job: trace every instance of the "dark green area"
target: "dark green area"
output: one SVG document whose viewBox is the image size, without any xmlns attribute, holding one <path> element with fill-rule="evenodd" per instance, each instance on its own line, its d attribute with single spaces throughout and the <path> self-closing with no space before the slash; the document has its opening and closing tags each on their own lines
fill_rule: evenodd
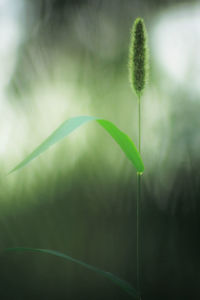
<svg viewBox="0 0 200 300">
<path fill-rule="evenodd" d="M 81 168 L 78 173 L 71 178 L 61 175 L 55 180 L 40 184 L 33 197 L 39 197 L 42 201 L 33 207 L 17 213 L 10 211 L 7 217 L 1 217 L 1 242 L 4 247 L 14 247 L 18 246 L 48 248 L 60 251 L 115 274 L 133 284 L 136 282 L 135 269 L 136 263 L 135 258 L 136 254 L 135 239 L 136 235 L 135 216 L 135 187 L 131 178 L 122 184 L 119 179 L 114 181 L 108 176 L 108 181 L 102 179 L 104 172 L 100 166 L 97 173 L 97 169 L 86 172 Z M 186 172 L 181 170 L 174 185 L 167 195 L 163 193 L 162 197 L 169 197 L 169 203 L 166 211 L 161 211 L 155 204 L 156 197 L 152 188 L 145 184 L 145 175 L 143 180 L 142 229 L 142 288 L 144 295 L 144 299 L 181 299 L 192 294 L 196 300 L 199 296 L 199 252 L 200 248 L 199 237 L 199 213 L 200 209 L 198 200 L 199 196 L 198 182 L 193 183 L 190 172 Z M 123 292 L 101 277 L 75 265 L 50 256 L 26 253 L 13 254 L 1 254 L 1 293 L 11 299 L 29 298 L 48 299 L 61 299 L 65 298 L 76 299 L 130 299 Z M 49 192 L 48 187 L 53 184 L 55 188 L 54 192 Z M 183 212 L 186 205 L 189 212 Z M 198 171 L 194 175 L 198 180 Z"/>
</svg>

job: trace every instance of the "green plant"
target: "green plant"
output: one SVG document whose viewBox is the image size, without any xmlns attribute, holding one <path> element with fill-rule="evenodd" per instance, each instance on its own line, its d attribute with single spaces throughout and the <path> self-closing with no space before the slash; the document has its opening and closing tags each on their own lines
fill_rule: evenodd
<svg viewBox="0 0 200 300">
<path fill-rule="evenodd" d="M 124 153 L 134 166 L 137 172 L 138 183 L 137 202 L 137 290 L 125 281 L 108 272 L 103 271 L 96 268 L 81 261 L 59 252 L 45 249 L 29 248 L 20 247 L 16 248 L 8 248 L 7 251 L 29 251 L 49 254 L 60 257 L 83 266 L 88 269 L 100 274 L 109 279 L 126 291 L 130 295 L 135 298 L 140 298 L 139 275 L 139 215 L 141 183 L 141 176 L 144 170 L 143 162 L 140 153 L 140 141 L 141 137 L 140 130 L 140 100 L 141 94 L 144 88 L 147 74 L 147 62 L 146 33 L 144 23 L 141 18 L 137 18 L 133 27 L 131 39 L 129 63 L 130 63 L 130 77 L 132 86 L 138 98 L 139 116 L 139 152 L 130 137 L 119 129 L 111 122 L 98 117 L 86 116 L 80 116 L 65 121 L 41 144 L 29 155 L 13 169 L 9 172 L 11 173 L 24 167 L 28 164 L 35 158 L 45 151 L 51 146 L 67 136 L 76 129 L 82 125 L 90 121 L 96 121 L 101 127 L 107 131 L 120 147 Z"/>
<path fill-rule="evenodd" d="M 131 34 L 131 39 L 129 59 L 129 66 L 130 80 L 132 87 L 136 94 L 138 102 L 138 145 L 139 153 L 141 153 L 141 96 L 145 86 L 147 80 L 148 72 L 148 56 L 147 41 L 147 37 L 146 30 L 144 22 L 141 18 L 137 18 L 134 23 Z M 137 170 L 137 253 L 136 251 L 137 259 L 137 290 L 140 295 L 140 217 L 141 195 L 141 177 L 142 173 Z"/>
</svg>

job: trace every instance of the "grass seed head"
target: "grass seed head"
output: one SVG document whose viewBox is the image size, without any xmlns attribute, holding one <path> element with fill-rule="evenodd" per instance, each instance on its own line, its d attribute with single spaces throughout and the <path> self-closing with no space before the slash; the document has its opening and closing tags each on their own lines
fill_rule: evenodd
<svg viewBox="0 0 200 300">
<path fill-rule="evenodd" d="M 134 23 L 132 28 L 131 35 L 130 51 L 129 56 L 129 63 L 130 81 L 133 88 L 133 89 L 139 98 L 144 88 L 147 80 L 148 64 L 148 58 L 147 39 L 147 35 L 145 26 L 144 22 L 142 18 L 137 18 Z"/>
</svg>

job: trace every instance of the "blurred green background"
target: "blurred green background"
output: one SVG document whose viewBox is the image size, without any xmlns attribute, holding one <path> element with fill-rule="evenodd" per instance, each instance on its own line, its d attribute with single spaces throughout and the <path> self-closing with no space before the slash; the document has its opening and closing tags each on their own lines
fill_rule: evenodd
<svg viewBox="0 0 200 300">
<path fill-rule="evenodd" d="M 2 251 L 7 247 L 25 246 L 58 250 L 115 274 L 136 286 L 136 172 L 121 151 L 105 132 L 96 124 L 88 124 L 49 150 L 22 170 L 7 176 L 7 172 L 29 153 L 64 120 L 79 115 L 91 115 L 103 117 L 112 121 L 121 129 L 129 134 L 137 145 L 137 100 L 130 87 L 127 68 L 130 31 L 134 19 L 139 16 L 144 18 L 148 32 L 151 64 L 149 82 L 142 100 L 142 154 L 145 165 L 145 172 L 142 178 L 142 233 L 141 242 L 143 299 L 200 299 L 200 268 L 199 255 L 200 203 L 199 173 L 200 117 L 200 6 L 199 1 L 121 0 L 31 0 L 1 0 L 0 5 L 0 134 L 1 138 L 0 149 L 1 170 L 0 177 L 0 250 L 0 291 L 2 300 L 43 299 L 132 299 L 105 279 L 80 267 L 53 257 L 37 254 L 6 254 Z"/>
</svg>

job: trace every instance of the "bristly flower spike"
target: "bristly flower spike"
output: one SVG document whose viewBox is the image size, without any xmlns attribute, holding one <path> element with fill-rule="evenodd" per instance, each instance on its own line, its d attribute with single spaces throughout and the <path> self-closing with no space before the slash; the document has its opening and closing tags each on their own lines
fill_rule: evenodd
<svg viewBox="0 0 200 300">
<path fill-rule="evenodd" d="M 148 56 L 147 39 L 147 35 L 145 26 L 144 22 L 142 18 L 137 18 L 134 23 L 132 28 L 131 35 L 130 51 L 129 56 L 129 65 L 130 79 L 131 85 L 139 99 L 143 90 L 144 90 L 147 79 L 148 67 Z"/>
</svg>

